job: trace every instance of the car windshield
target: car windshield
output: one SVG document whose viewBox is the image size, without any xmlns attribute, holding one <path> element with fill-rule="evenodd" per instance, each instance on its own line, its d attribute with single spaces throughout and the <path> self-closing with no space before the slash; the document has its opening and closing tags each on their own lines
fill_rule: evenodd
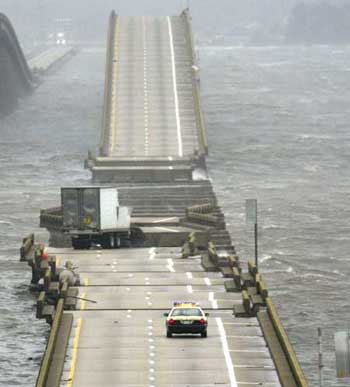
<svg viewBox="0 0 350 387">
<path fill-rule="evenodd" d="M 175 317 L 176 316 L 203 316 L 203 315 L 200 309 L 196 308 L 176 308 L 178 309 L 174 309 L 171 315 L 171 316 Z"/>
</svg>

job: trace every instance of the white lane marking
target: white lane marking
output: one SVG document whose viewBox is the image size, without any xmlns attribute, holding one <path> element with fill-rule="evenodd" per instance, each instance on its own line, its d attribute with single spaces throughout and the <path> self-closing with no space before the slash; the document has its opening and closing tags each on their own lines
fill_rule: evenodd
<svg viewBox="0 0 350 387">
<path fill-rule="evenodd" d="M 186 272 L 187 277 L 188 279 L 192 279 L 193 277 L 192 273 L 190 272 Z"/>
<path fill-rule="evenodd" d="M 229 352 L 236 352 L 241 353 L 239 352 L 248 353 L 268 353 L 268 350 L 244 350 L 241 349 L 237 350 L 229 350 Z"/>
<path fill-rule="evenodd" d="M 220 317 L 216 317 L 216 323 L 218 327 L 220 335 L 223 350 L 230 381 L 231 387 L 238 387 L 234 369 L 230 355 L 224 327 L 222 320 Z"/>
<path fill-rule="evenodd" d="M 193 287 L 191 285 L 187 285 L 187 290 L 189 293 L 193 293 Z"/>
<path fill-rule="evenodd" d="M 154 247 L 153 247 L 149 249 L 149 254 L 153 254 L 155 252 L 156 248 Z"/>
<path fill-rule="evenodd" d="M 214 292 L 209 292 L 208 296 L 208 300 L 212 303 L 212 308 L 214 309 L 218 309 L 218 305 L 217 301 L 214 297 Z"/>
<path fill-rule="evenodd" d="M 170 44 L 171 56 L 172 65 L 173 83 L 174 92 L 175 106 L 176 122 L 177 126 L 178 148 L 179 157 L 183 157 L 183 150 L 182 141 L 181 126 L 179 110 L 178 94 L 177 89 L 177 83 L 176 72 L 175 59 L 174 46 L 172 28 L 171 21 L 170 17 L 167 17 L 169 33 Z"/>
<path fill-rule="evenodd" d="M 207 286 L 211 286 L 211 282 L 209 278 L 204 278 L 204 281 Z"/>
<path fill-rule="evenodd" d="M 166 218 L 158 220 L 153 221 L 151 222 L 155 224 L 159 223 L 163 223 L 169 221 L 178 219 L 175 217 L 169 217 L 171 218 Z"/>
<path fill-rule="evenodd" d="M 167 258 L 168 265 L 166 266 L 169 271 L 171 272 L 175 272 L 174 265 L 174 263 L 172 259 L 170 257 L 168 260 Z"/>
</svg>

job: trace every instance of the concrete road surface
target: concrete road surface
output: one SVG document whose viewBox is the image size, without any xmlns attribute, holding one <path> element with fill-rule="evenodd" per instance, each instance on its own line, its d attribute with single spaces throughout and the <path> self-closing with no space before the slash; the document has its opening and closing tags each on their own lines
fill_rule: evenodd
<svg viewBox="0 0 350 387">
<path fill-rule="evenodd" d="M 190 37 L 186 35 L 184 18 L 179 17 L 118 17 L 115 34 L 114 59 L 112 73 L 112 102 L 110 144 L 110 156 L 138 156 L 147 157 L 152 156 L 179 157 L 192 156 L 199 147 L 193 91 L 192 68 L 192 53 L 190 47 Z"/>
<path fill-rule="evenodd" d="M 232 306 L 240 301 L 241 294 L 225 293 L 224 280 L 219 273 L 207 273 L 202 270 L 199 257 L 182 259 L 179 248 L 133 249 L 76 251 L 69 249 L 50 249 L 50 253 L 58 255 L 61 264 L 68 259 L 78 266 L 83 286 L 79 287 L 79 296 L 96 302 L 80 301 L 74 315 L 74 325 L 72 330 L 62 378 L 61 386 L 106 386 L 141 387 L 229 386 L 250 387 L 261 385 L 268 387 L 280 386 L 277 374 L 257 320 L 253 318 L 236 319 L 232 314 Z M 169 311 L 174 300 L 192 300 L 198 302 L 209 313 L 208 338 L 186 335 L 176 335 L 171 338 L 166 337 L 164 312 Z"/>
</svg>

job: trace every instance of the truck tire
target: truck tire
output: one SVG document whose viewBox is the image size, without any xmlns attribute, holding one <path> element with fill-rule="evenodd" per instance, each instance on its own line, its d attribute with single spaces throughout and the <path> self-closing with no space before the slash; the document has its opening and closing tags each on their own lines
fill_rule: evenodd
<svg viewBox="0 0 350 387">
<path fill-rule="evenodd" d="M 75 250 L 79 250 L 90 249 L 91 245 L 91 243 L 90 239 L 84 238 L 72 238 L 72 245 Z"/>
</svg>

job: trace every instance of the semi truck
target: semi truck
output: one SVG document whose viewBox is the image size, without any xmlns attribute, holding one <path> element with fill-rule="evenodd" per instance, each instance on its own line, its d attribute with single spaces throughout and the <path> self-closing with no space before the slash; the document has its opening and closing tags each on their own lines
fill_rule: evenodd
<svg viewBox="0 0 350 387">
<path fill-rule="evenodd" d="M 131 231 L 130 226 L 131 212 L 130 208 L 119 205 L 118 192 L 116 188 L 112 187 L 104 187 L 89 186 L 85 187 L 65 187 L 61 188 L 61 200 L 63 216 L 63 226 L 65 233 L 71 236 L 73 249 L 88 249 L 94 245 L 104 248 L 117 248 L 122 246 L 126 246 L 130 243 Z"/>
</svg>

